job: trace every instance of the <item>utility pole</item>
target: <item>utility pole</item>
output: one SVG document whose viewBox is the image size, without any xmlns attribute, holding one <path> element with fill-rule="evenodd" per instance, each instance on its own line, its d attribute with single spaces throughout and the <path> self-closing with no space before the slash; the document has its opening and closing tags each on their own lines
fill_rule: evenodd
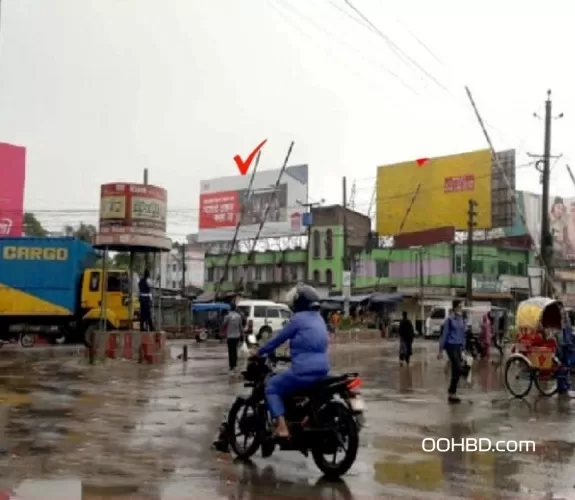
<svg viewBox="0 0 575 500">
<path fill-rule="evenodd" d="M 344 316 L 349 316 L 350 310 L 351 282 L 351 276 L 348 246 L 348 223 L 347 212 L 348 208 L 347 195 L 347 180 L 345 175 L 342 180 L 342 188 L 343 192 L 342 194 L 343 216 L 343 261 L 342 284 L 342 290 L 344 297 Z"/>
<path fill-rule="evenodd" d="M 319 206 L 323 203 L 323 200 L 319 202 L 313 202 L 303 203 L 298 200 L 298 204 L 302 207 L 306 209 L 309 215 L 308 220 L 307 229 L 306 227 L 307 244 L 306 261 L 305 278 L 306 282 L 311 283 L 311 254 L 313 250 L 312 247 L 312 230 L 313 220 L 312 209 Z"/>
<path fill-rule="evenodd" d="M 420 310 L 421 324 L 420 329 L 422 337 L 425 333 L 425 322 L 424 299 L 424 275 L 423 256 L 423 252 L 424 248 L 421 246 L 418 251 L 419 263 L 419 276 L 420 298 Z"/>
<path fill-rule="evenodd" d="M 535 166 L 541 173 L 542 195 L 540 247 L 541 263 L 544 269 L 545 277 L 542 288 L 542 293 L 546 296 L 553 296 L 553 235 L 550 227 L 549 212 L 551 157 L 551 138 L 552 120 L 562 118 L 564 113 L 562 113 L 553 118 L 552 111 L 551 90 L 548 90 L 545 105 L 544 128 L 544 152 Z M 534 117 L 540 118 L 535 112 Z"/>
<path fill-rule="evenodd" d="M 181 253 L 182 275 L 182 281 L 181 285 L 182 293 L 182 297 L 185 297 L 186 287 L 186 248 L 187 246 L 185 242 L 180 246 Z"/>
<path fill-rule="evenodd" d="M 468 223 L 467 246 L 466 273 L 466 302 L 468 306 L 472 306 L 473 288 L 473 233 L 476 223 L 477 211 L 475 210 L 478 204 L 475 200 L 471 199 L 468 202 Z"/>
</svg>

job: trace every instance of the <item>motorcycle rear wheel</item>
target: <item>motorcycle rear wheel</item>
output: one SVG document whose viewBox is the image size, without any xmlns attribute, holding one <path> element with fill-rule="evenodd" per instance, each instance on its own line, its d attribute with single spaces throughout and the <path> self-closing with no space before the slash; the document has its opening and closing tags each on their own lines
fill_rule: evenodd
<svg viewBox="0 0 575 500">
<path fill-rule="evenodd" d="M 359 430 L 353 415 L 345 405 L 338 401 L 331 401 L 321 410 L 319 426 L 324 427 L 328 426 L 334 428 L 334 435 L 324 439 L 320 437 L 317 443 L 313 445 L 311 451 L 313 459 L 316 465 L 327 478 L 335 479 L 347 473 L 354 463 L 357 456 L 359 445 Z M 337 462 L 337 452 L 340 450 L 341 442 L 347 438 L 347 444 L 344 448 L 344 454 L 341 460 Z M 334 454 L 326 452 L 331 450 L 331 438 L 339 441 Z M 335 454 L 336 460 L 329 460 Z"/>
<path fill-rule="evenodd" d="M 259 421 L 258 407 L 241 398 L 237 398 L 234 402 L 228 414 L 228 422 L 229 444 L 232 450 L 237 457 L 241 459 L 248 459 L 254 455 L 260 447 L 262 440 L 262 431 L 258 422 L 255 422 L 254 429 L 254 433 L 250 434 L 253 438 L 253 442 L 247 446 L 247 440 L 243 439 L 243 444 L 238 441 L 241 436 L 247 437 L 247 435 L 241 431 L 241 427 L 247 423 L 243 420 L 247 417 L 255 419 Z M 246 415 L 246 410 L 251 410 L 250 415 Z M 240 428 L 240 433 L 237 429 L 238 425 Z"/>
</svg>

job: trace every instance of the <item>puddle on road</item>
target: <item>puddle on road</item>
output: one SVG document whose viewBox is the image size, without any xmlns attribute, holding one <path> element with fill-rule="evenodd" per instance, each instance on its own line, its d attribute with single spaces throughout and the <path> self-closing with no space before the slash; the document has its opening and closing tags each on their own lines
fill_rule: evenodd
<svg viewBox="0 0 575 500">
<path fill-rule="evenodd" d="M 575 435 L 575 422 L 571 415 L 575 406 L 555 399 L 519 401 L 509 399 L 501 386 L 501 370 L 493 366 L 477 369 L 473 387 L 461 391 L 467 402 L 454 408 L 445 404 L 447 376 L 443 366 L 417 355 L 411 367 L 400 368 L 394 355 L 365 351 L 340 353 L 335 357 L 339 372 L 360 366 L 364 383 L 361 389 L 368 404 L 368 426 L 361 434 L 362 447 L 356 464 L 343 483 L 328 485 L 318 480 L 319 474 L 312 461 L 297 453 L 276 454 L 266 461 L 257 458 L 254 465 L 239 465 L 208 450 L 223 414 L 236 394 L 244 391 L 240 380 L 230 380 L 222 366 L 226 363 L 223 354 L 204 356 L 201 363 L 174 364 L 153 368 L 125 363 L 88 367 L 69 360 L 62 363 L 36 363 L 4 374 L 0 381 L 0 488 L 13 489 L 18 499 L 47 498 L 94 500 L 139 498 L 178 500 L 189 497 L 230 498 L 310 497 L 321 498 L 385 497 L 420 498 L 424 494 L 437 498 L 460 497 L 493 498 L 502 493 L 509 495 L 565 491 L 573 486 L 575 444 L 563 438 Z M 486 437 L 494 439 L 526 439 L 538 437 L 536 452 L 508 453 L 466 452 L 423 452 L 420 441 L 427 437 L 445 438 Z M 9 454 L 1 454 L 1 446 L 8 446 Z"/>
</svg>

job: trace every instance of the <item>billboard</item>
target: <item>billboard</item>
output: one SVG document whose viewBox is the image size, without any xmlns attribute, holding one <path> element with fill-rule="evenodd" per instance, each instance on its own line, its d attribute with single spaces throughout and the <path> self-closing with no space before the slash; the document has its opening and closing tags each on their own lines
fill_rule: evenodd
<svg viewBox="0 0 575 500">
<path fill-rule="evenodd" d="M 25 169 L 26 149 L 23 147 L 0 143 L 0 236 L 8 236 L 15 237 L 22 236 L 23 232 L 23 213 L 25 178 Z"/>
<path fill-rule="evenodd" d="M 237 224 L 241 222 L 238 239 L 249 239 L 255 237 L 262 222 L 264 222 L 260 238 L 298 235 L 305 232 L 302 222 L 304 208 L 300 205 L 308 202 L 308 165 L 287 167 L 276 190 L 275 186 L 281 170 L 269 170 L 257 172 L 253 181 L 252 190 L 248 191 L 251 176 L 234 176 L 201 181 L 200 186 L 198 242 L 229 241 L 233 239 Z M 243 217 L 240 222 L 243 208 Z"/>
<path fill-rule="evenodd" d="M 101 186 L 99 221 L 99 227 L 96 244 L 103 246 L 131 246 L 170 249 L 172 244 L 166 236 L 167 218 L 167 193 L 165 189 L 156 186 L 131 183 L 110 183 Z"/>
<path fill-rule="evenodd" d="M 477 203 L 476 229 L 484 229 L 512 225 L 515 210 L 508 194 L 508 188 L 503 176 L 492 158 L 490 149 L 476 151 L 428 159 L 424 162 L 412 161 L 378 167 L 377 178 L 376 228 L 379 235 L 395 235 L 400 233 L 421 231 L 445 227 L 453 227 L 457 230 L 467 229 L 469 199 L 474 199 Z M 496 153 L 514 190 L 515 186 L 515 151 L 512 150 Z"/>
<path fill-rule="evenodd" d="M 567 264 L 575 260 L 575 197 L 569 198 L 565 198 L 557 196 L 550 196 L 548 209 L 550 226 L 553 238 L 554 261 L 555 265 Z M 532 236 L 535 241 L 536 247 L 540 248 L 540 243 L 542 208 L 542 200 L 541 195 L 528 192 L 519 192 L 518 195 L 519 202 L 522 206 L 528 233 Z"/>
</svg>

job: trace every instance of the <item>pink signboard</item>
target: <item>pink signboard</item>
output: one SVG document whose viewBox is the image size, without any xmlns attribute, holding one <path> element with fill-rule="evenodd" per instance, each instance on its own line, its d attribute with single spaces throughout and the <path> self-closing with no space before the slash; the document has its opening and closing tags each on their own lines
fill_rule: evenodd
<svg viewBox="0 0 575 500">
<path fill-rule="evenodd" d="M 23 213 L 25 178 L 25 168 L 26 150 L 24 147 L 16 146 L 4 143 L 0 143 L 0 237 L 5 236 L 22 236 L 23 232 Z"/>
</svg>

